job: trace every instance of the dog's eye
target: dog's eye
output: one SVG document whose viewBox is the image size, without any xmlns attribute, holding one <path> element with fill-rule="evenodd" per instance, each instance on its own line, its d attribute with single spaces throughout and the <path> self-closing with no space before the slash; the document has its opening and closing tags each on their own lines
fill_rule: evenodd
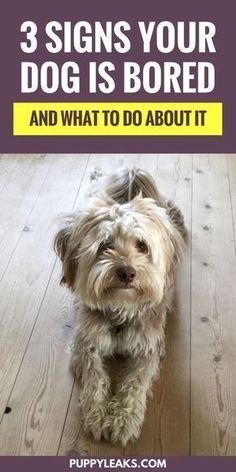
<svg viewBox="0 0 236 472">
<path fill-rule="evenodd" d="M 110 249 L 114 249 L 114 246 L 112 242 L 110 241 L 106 242 L 104 242 L 99 245 L 99 247 L 98 252 L 101 253 L 105 252 L 105 251 Z"/>
<path fill-rule="evenodd" d="M 137 248 L 138 252 L 143 253 L 148 253 L 148 248 L 145 242 L 143 241 L 138 241 L 140 240 L 136 241 L 136 250 Z"/>
</svg>

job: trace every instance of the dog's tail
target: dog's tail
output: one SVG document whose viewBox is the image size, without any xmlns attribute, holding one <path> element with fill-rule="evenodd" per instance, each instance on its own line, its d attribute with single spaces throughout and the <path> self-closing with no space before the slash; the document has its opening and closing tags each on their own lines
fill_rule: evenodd
<svg viewBox="0 0 236 472">
<path fill-rule="evenodd" d="M 121 204 L 129 202 L 141 193 L 143 198 L 151 198 L 155 200 L 159 206 L 166 207 L 166 203 L 164 198 L 163 198 L 158 190 L 154 180 L 150 174 L 146 171 L 141 169 L 131 168 L 132 169 L 124 168 L 120 168 L 117 172 L 112 174 L 108 176 L 105 187 L 106 194 L 111 198 Z"/>
<path fill-rule="evenodd" d="M 172 200 L 169 200 L 163 197 L 159 191 L 154 180 L 150 174 L 145 170 L 133 168 L 130 169 L 126 168 L 121 168 L 116 173 L 110 174 L 106 180 L 105 189 L 106 194 L 111 198 L 121 204 L 127 203 L 133 199 L 138 195 L 141 194 L 143 198 L 152 198 L 156 202 L 158 206 L 165 208 L 168 215 L 173 224 L 179 231 L 185 240 L 187 236 L 187 233 L 182 212 L 179 209 Z"/>
</svg>

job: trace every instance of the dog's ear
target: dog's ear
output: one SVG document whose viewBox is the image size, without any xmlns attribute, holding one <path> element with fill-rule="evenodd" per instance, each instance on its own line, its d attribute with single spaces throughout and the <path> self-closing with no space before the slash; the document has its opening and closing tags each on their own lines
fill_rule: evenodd
<svg viewBox="0 0 236 472">
<path fill-rule="evenodd" d="M 78 264 L 76 257 L 76 249 L 73 244 L 72 237 L 72 229 L 70 225 L 69 225 L 59 231 L 55 237 L 54 242 L 54 249 L 56 253 L 60 258 L 62 262 L 62 275 L 61 284 L 66 284 L 73 292 L 73 290 Z"/>
<path fill-rule="evenodd" d="M 183 249 L 185 245 L 184 239 L 182 234 L 173 222 L 170 220 L 168 225 L 166 229 L 167 229 L 168 237 L 166 243 L 166 249 L 167 247 L 166 256 L 167 263 L 166 280 L 166 288 L 169 289 L 174 286 L 174 278 L 175 268 L 177 264 L 181 261 L 182 257 Z"/>
<path fill-rule="evenodd" d="M 184 217 L 181 211 L 175 204 L 172 200 L 168 200 L 167 203 L 166 208 L 167 214 L 169 218 L 178 231 L 179 231 L 185 241 L 187 238 L 187 230 L 185 226 L 184 219 Z"/>
</svg>

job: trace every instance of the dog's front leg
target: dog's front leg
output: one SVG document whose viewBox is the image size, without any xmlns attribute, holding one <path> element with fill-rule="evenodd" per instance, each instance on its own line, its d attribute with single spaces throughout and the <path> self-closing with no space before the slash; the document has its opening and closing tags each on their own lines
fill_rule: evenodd
<svg viewBox="0 0 236 472">
<path fill-rule="evenodd" d="M 151 387 L 152 380 L 159 373 L 160 357 L 157 352 L 145 357 L 141 357 L 131 358 L 128 360 L 116 393 L 109 403 L 109 414 L 104 426 L 103 434 L 107 439 L 109 436 L 112 442 L 120 442 L 125 446 L 127 442 L 138 438 L 144 418 L 146 407 L 147 394 Z"/>
<path fill-rule="evenodd" d="M 84 432 L 87 433 L 91 432 L 96 440 L 100 440 L 102 428 L 105 420 L 109 398 L 110 390 L 110 379 L 104 367 L 102 358 L 99 352 L 93 346 L 83 345 L 83 342 L 77 342 L 72 357 L 72 367 L 77 377 L 80 381 L 80 393 L 79 400 L 80 412 L 82 419 Z"/>
</svg>

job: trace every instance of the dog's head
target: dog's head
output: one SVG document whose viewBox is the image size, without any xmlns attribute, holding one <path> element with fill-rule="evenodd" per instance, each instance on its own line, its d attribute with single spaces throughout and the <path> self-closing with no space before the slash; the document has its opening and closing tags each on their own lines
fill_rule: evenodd
<svg viewBox="0 0 236 472">
<path fill-rule="evenodd" d="M 59 231 L 55 239 L 55 248 L 63 263 L 63 276 L 62 281 L 69 285 L 70 289 L 80 296 L 86 305 L 93 309 L 106 310 L 121 310 L 147 303 L 153 305 L 162 301 L 165 293 L 173 284 L 173 275 L 175 266 L 180 257 L 183 241 L 181 236 L 167 215 L 166 210 L 157 206 L 154 200 L 147 198 L 143 198 L 139 195 L 130 202 L 125 204 L 119 204 L 110 199 L 102 198 L 94 199 L 89 205 L 86 210 L 73 217 L 63 229 Z"/>
</svg>

